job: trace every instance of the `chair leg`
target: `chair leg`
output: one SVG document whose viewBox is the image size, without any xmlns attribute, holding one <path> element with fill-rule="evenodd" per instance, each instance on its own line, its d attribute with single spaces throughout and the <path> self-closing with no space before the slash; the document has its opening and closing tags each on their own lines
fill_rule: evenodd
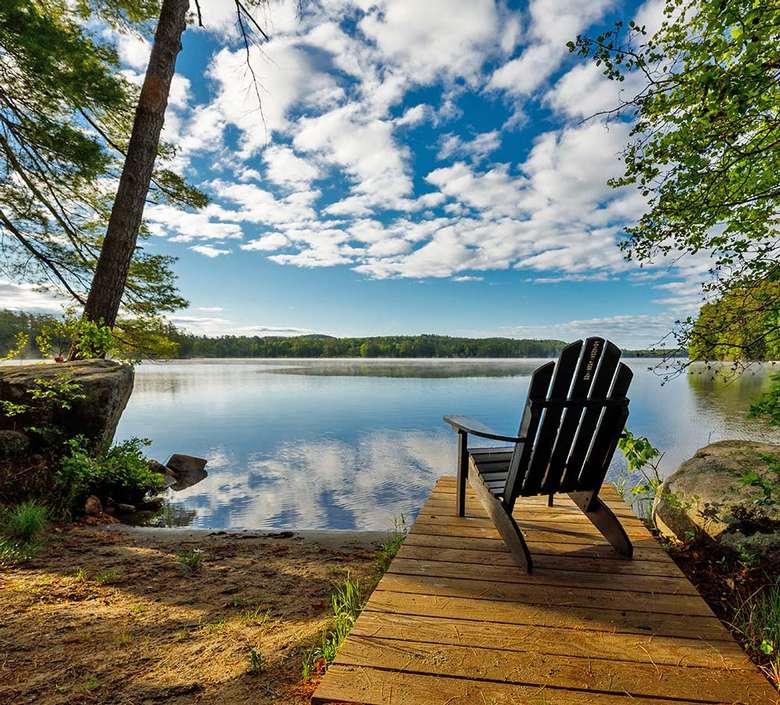
<svg viewBox="0 0 780 705">
<path fill-rule="evenodd" d="M 469 466 L 469 460 L 467 440 L 467 433 L 458 430 L 457 488 L 456 491 L 456 511 L 458 516 L 465 516 L 465 497 Z"/>
<path fill-rule="evenodd" d="M 493 521 L 496 528 L 509 549 L 514 560 L 520 568 L 530 574 L 533 569 L 533 562 L 527 545 L 520 529 L 511 514 L 507 510 L 499 499 L 493 495 L 485 484 L 480 474 L 475 469 L 470 478 L 471 484 L 479 497 L 485 509 Z"/>
<path fill-rule="evenodd" d="M 629 538 L 617 517 L 599 497 L 591 492 L 571 492 L 569 495 L 595 527 L 599 530 L 604 537 L 620 555 L 630 559 L 633 555 L 633 547 Z"/>
</svg>

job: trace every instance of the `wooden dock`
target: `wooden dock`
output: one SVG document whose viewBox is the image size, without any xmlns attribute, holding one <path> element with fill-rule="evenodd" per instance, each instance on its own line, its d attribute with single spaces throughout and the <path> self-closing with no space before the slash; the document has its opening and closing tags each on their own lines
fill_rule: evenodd
<svg viewBox="0 0 780 705">
<path fill-rule="evenodd" d="M 780 703 L 778 694 L 750 661 L 684 575 L 610 486 L 600 495 L 619 516 L 636 549 L 634 560 L 620 559 L 567 497 L 556 497 L 556 506 L 548 509 L 545 498 L 519 499 L 515 516 L 524 532 L 536 564 L 532 576 L 513 565 L 507 550 L 470 488 L 467 498 L 467 517 L 458 519 L 455 512 L 455 479 L 447 476 L 439 479 L 398 553 L 313 696 L 313 703 L 357 703 L 371 705 L 680 705 L 706 703 L 764 705 Z"/>
</svg>

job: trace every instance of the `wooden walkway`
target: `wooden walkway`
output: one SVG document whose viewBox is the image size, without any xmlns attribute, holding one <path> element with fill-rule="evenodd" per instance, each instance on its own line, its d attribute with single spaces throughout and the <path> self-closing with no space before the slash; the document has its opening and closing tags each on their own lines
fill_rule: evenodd
<svg viewBox="0 0 780 705">
<path fill-rule="evenodd" d="M 368 705 L 684 705 L 688 703 L 780 704 L 777 693 L 749 660 L 683 574 L 610 486 L 600 495 L 620 517 L 636 548 L 633 562 L 619 558 L 567 497 L 556 497 L 556 507 L 546 508 L 546 498 L 519 499 L 516 517 L 526 536 L 536 564 L 533 576 L 512 565 L 507 550 L 470 488 L 465 519 L 455 516 L 455 479 L 447 476 L 438 481 L 391 566 L 375 590 L 345 644 L 314 694 L 313 703 L 359 703 Z"/>
</svg>

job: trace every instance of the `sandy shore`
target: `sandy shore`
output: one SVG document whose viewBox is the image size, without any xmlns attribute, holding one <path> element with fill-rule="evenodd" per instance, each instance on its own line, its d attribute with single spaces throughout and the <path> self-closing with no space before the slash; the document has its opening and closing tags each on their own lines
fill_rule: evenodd
<svg viewBox="0 0 780 705">
<path fill-rule="evenodd" d="M 371 579 L 376 546 L 388 536 L 383 532 L 225 532 L 185 529 L 156 529 L 111 526 L 103 527 L 68 527 L 55 532 L 38 557 L 24 566 L 0 568 L 0 702 L 11 704 L 34 703 L 41 705 L 97 703 L 136 705 L 203 703 L 222 705 L 307 704 L 313 687 L 301 682 L 301 650 L 315 641 L 326 624 L 332 585 L 348 573 L 368 584 Z M 203 558 L 199 570 L 189 575 L 182 566 L 181 553 L 196 551 Z"/>
</svg>

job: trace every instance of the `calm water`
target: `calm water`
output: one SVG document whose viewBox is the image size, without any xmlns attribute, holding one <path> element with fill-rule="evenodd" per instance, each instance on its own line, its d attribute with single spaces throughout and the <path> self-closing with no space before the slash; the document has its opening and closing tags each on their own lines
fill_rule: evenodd
<svg viewBox="0 0 780 705">
<path fill-rule="evenodd" d="M 136 368 L 135 390 L 120 423 L 117 439 L 138 436 L 152 439 L 150 454 L 163 462 L 175 451 L 208 458 L 208 478 L 187 490 L 171 493 L 166 522 L 213 528 L 304 528 L 379 529 L 391 527 L 396 516 L 413 514 L 439 475 L 455 472 L 455 437 L 440 419 L 447 412 L 473 416 L 500 430 L 515 432 L 531 373 L 542 361 L 402 361 L 198 360 L 180 362 L 143 364 Z M 770 368 L 759 365 L 739 379 L 727 383 L 698 368 L 661 386 L 659 375 L 648 370 L 649 360 L 627 360 L 636 374 L 631 389 L 631 414 L 628 426 L 635 433 L 648 436 L 665 454 L 662 467 L 666 474 L 708 442 L 726 438 L 753 438 L 780 441 L 780 434 L 744 417 L 747 407 L 765 383 Z M 614 459 L 611 473 L 619 472 L 621 458 Z"/>
</svg>

